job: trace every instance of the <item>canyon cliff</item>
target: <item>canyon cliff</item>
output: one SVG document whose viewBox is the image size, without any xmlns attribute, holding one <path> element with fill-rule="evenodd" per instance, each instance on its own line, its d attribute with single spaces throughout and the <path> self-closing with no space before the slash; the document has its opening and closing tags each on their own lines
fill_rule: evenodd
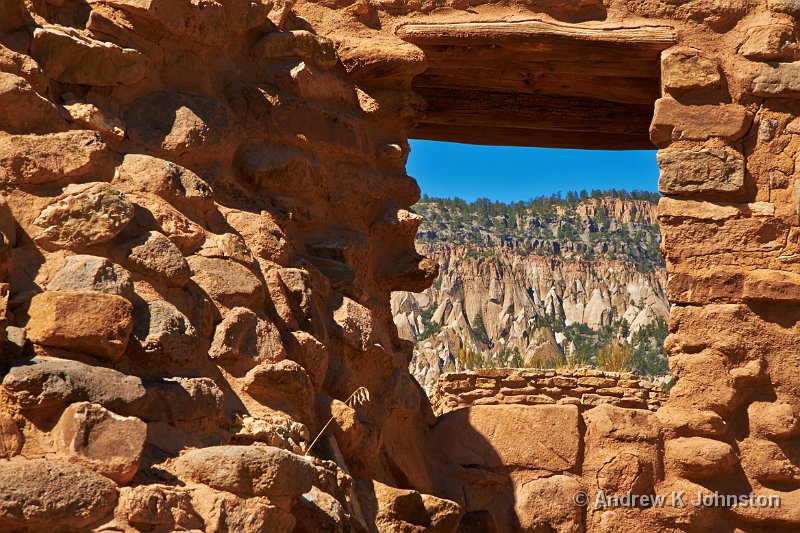
<svg viewBox="0 0 800 533">
<path fill-rule="evenodd" d="M 566 199 L 548 197 L 506 205 L 482 200 L 469 204 L 459 201 L 425 199 L 414 207 L 426 217 L 417 235 L 417 249 L 440 265 L 440 278 L 423 293 L 398 292 L 392 295 L 392 311 L 400 336 L 415 342 L 411 371 L 428 392 L 443 372 L 459 371 L 474 366 L 532 366 L 595 365 L 601 336 L 629 344 L 644 327 L 664 323 L 669 314 L 665 268 L 660 254 L 655 195 L 593 192 L 592 196 L 569 193 Z M 659 349 L 663 339 L 651 335 L 640 342 L 650 341 L 663 362 L 661 373 L 666 374 L 666 360 Z"/>
</svg>

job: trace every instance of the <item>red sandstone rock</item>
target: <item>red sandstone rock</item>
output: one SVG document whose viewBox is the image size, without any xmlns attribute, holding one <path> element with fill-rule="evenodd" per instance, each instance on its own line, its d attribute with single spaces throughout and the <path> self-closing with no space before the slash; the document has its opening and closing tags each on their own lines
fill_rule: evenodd
<svg viewBox="0 0 800 533">
<path fill-rule="evenodd" d="M 113 162 L 112 155 L 99 135 L 93 132 L 78 130 L 41 136 L 27 135 L 13 135 L 0 137 L 0 182 L 7 184 L 37 184 L 61 180 L 65 178 L 101 177 L 110 177 L 113 172 Z"/>
<path fill-rule="evenodd" d="M 9 415 L 4 413 L 0 413 L 0 458 L 5 459 L 9 459 L 14 456 L 18 455 L 21 450 L 23 443 L 23 439 L 22 435 L 13 419 Z"/>
<path fill-rule="evenodd" d="M 60 196 L 42 211 L 33 223 L 41 229 L 35 240 L 46 245 L 61 248 L 78 249 L 112 240 L 133 218 L 133 206 L 121 192 L 103 183 L 68 186 Z"/>
<path fill-rule="evenodd" d="M 144 448 L 147 430 L 146 424 L 135 417 L 122 417 L 111 412 L 97 404 L 84 402 L 73 404 L 65 410 L 53 431 L 56 448 L 72 462 L 93 470 L 113 480 L 119 485 L 124 485 L 130 482 L 138 470 Z"/>
<path fill-rule="evenodd" d="M 672 466 L 691 479 L 705 479 L 722 473 L 739 462 L 734 451 L 729 444 L 716 440 L 700 437 L 670 439 L 666 445 L 665 460 Z"/>
<path fill-rule="evenodd" d="M 0 493 L 4 494 L 0 508 L 0 527 L 10 530 L 19 530 L 32 527 L 45 528 L 84 529 L 101 519 L 114 508 L 117 498 L 117 492 L 113 482 L 87 469 L 62 462 L 36 459 L 0 462 Z"/>
<path fill-rule="evenodd" d="M 187 480 L 205 484 L 217 489 L 249 496 L 297 496 L 309 491 L 314 474 L 313 468 L 307 460 L 284 450 L 267 446 L 216 446 L 190 451 L 182 455 L 175 464 L 178 475 Z"/>
<path fill-rule="evenodd" d="M 494 405 L 490 406 L 477 406 L 448 413 L 440 418 L 432 433 L 434 445 L 447 454 L 453 461 L 463 465 L 472 464 L 497 467 L 503 464 L 561 472 L 571 469 L 576 464 L 580 438 L 577 429 L 578 409 L 574 406 L 543 406 Z M 452 435 L 461 435 L 458 446 L 453 446 Z"/>
<path fill-rule="evenodd" d="M 35 343 L 92 355 L 101 360 L 112 361 L 119 359 L 126 347 L 133 327 L 132 318 L 132 306 L 128 300 L 118 296 L 93 292 L 71 292 L 49 291 L 34 297 L 31 302 L 29 314 L 28 338 Z"/>
</svg>

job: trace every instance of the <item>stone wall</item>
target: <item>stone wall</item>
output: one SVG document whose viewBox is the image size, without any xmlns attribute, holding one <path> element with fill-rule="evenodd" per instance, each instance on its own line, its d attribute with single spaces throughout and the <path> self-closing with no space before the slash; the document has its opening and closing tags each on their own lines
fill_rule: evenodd
<svg viewBox="0 0 800 533">
<path fill-rule="evenodd" d="M 0 369 L 0 530 L 14 530 L 389 531 L 494 531 L 751 531 L 800 527 L 800 377 L 797 373 L 800 312 L 800 223 L 796 187 L 800 147 L 797 0 L 356 1 L 3 0 L 0 4 L 0 311 L 5 331 Z M 458 134 L 462 140 L 598 147 L 643 146 L 652 100 L 656 99 L 649 137 L 660 149 L 662 203 L 659 207 L 672 307 L 667 348 L 677 385 L 658 412 L 601 405 L 580 414 L 577 405 L 478 405 L 437 416 L 407 370 L 413 346 L 397 337 L 389 305 L 391 291 L 423 291 L 436 277 L 436 265 L 415 252 L 417 184 L 405 172 L 409 136 Z M 780 495 L 782 507 L 575 508 L 576 491 L 653 494 L 713 490 L 732 495 Z M 503 85 L 517 97 L 475 98 L 472 90 L 445 101 L 413 81 L 435 63 L 438 88 L 450 70 L 464 83 Z M 619 102 L 597 106 L 597 89 L 608 85 Z M 507 77 L 485 68 L 502 60 L 518 64 Z M 557 67 L 570 83 L 550 82 L 540 66 Z M 333 422 L 307 455 L 312 439 L 332 416 Z M 370 391 L 357 402 L 347 399 L 361 386 Z M 471 44 L 435 44 L 465 37 Z"/>
<path fill-rule="evenodd" d="M 668 396 L 662 384 L 640 379 L 633 373 L 606 372 L 592 369 L 498 369 L 482 369 L 459 373 L 448 373 L 441 376 L 432 390 L 431 401 L 434 412 L 438 415 L 458 409 L 475 405 L 541 405 L 545 404 L 576 405 L 583 411 L 599 405 L 608 404 L 624 408 L 645 409 L 655 411 L 665 403 Z"/>
</svg>

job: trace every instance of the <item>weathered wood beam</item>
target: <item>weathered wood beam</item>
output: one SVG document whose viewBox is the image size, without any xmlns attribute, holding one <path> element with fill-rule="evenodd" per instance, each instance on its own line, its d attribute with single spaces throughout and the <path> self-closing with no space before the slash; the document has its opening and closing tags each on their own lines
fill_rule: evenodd
<svg viewBox="0 0 800 533">
<path fill-rule="evenodd" d="M 429 124 L 509 127 L 519 129 L 531 129 L 552 131 L 632 134 L 647 134 L 653 113 L 653 105 L 623 104 L 594 99 L 557 96 L 500 93 L 469 90 L 418 89 L 418 93 L 427 101 L 427 107 L 421 122 Z"/>
<path fill-rule="evenodd" d="M 541 72 L 562 73 L 566 75 L 582 75 L 589 74 L 622 77 L 637 77 L 658 79 L 660 74 L 659 56 L 647 57 L 625 58 L 614 52 L 587 51 L 584 53 L 579 50 L 561 51 L 542 51 L 518 50 L 495 47 L 471 47 L 467 52 L 460 47 L 449 47 L 441 49 L 424 49 L 428 72 L 444 68 L 483 68 L 518 69 Z"/>
<path fill-rule="evenodd" d="M 468 126 L 429 124 L 422 123 L 409 136 L 414 139 L 418 139 L 484 145 L 523 146 L 532 147 L 619 150 L 650 149 L 654 148 L 647 135 L 643 134 L 580 133 L 572 132 L 562 132 L 486 126 Z"/>
<path fill-rule="evenodd" d="M 427 89 L 434 88 L 452 90 L 465 89 L 522 94 L 553 94 L 578 97 L 596 98 L 613 102 L 652 105 L 660 96 L 659 82 L 657 78 L 624 77 L 587 74 L 569 74 L 561 72 L 544 72 L 528 69 L 478 68 L 461 68 L 455 67 L 430 70 L 414 78 L 413 87 L 417 89 Z"/>
<path fill-rule="evenodd" d="M 675 30 L 668 26 L 659 25 L 623 26 L 613 23 L 586 23 L 574 24 L 533 20 L 534 21 L 504 22 L 449 23 L 406 24 L 398 28 L 397 33 L 402 39 L 419 46 L 455 44 L 493 44 L 550 40 L 561 40 L 597 44 L 603 43 L 632 45 L 640 49 L 661 50 L 673 45 L 676 41 Z"/>
</svg>

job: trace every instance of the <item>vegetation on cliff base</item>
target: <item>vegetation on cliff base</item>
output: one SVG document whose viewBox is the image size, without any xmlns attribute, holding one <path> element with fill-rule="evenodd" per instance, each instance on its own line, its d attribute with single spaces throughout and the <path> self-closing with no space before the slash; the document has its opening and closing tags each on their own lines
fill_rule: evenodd
<svg viewBox="0 0 800 533">
<path fill-rule="evenodd" d="M 463 200 L 423 197 L 414 209 L 425 217 L 417 236 L 418 242 L 433 247 L 453 247 L 466 249 L 466 258 L 492 257 L 500 249 L 510 249 L 521 256 L 533 255 L 559 257 L 565 261 L 592 261 L 602 259 L 618 260 L 628 264 L 628 268 L 646 272 L 665 268 L 659 248 L 660 234 L 653 211 L 660 195 L 656 193 L 618 190 L 602 191 L 595 190 L 547 196 L 511 203 L 494 202 L 484 198 L 469 202 Z M 589 366 L 611 371 L 633 371 L 642 376 L 663 376 L 670 373 L 662 347 L 667 334 L 667 323 L 660 318 L 630 334 L 628 321 L 613 315 L 610 324 L 595 331 L 583 323 L 566 324 L 564 318 L 545 314 L 535 317 L 535 326 L 563 336 L 558 348 L 546 342 L 532 354 L 522 355 L 518 347 L 509 347 L 501 340 L 489 338 L 482 314 L 478 314 L 469 321 L 467 336 L 453 354 L 460 368 L 513 367 L 524 366 L 546 368 Z M 432 319 L 436 307 L 431 305 L 420 310 L 421 328 L 415 339 L 416 343 L 435 337 L 443 331 Z"/>
<path fill-rule="evenodd" d="M 657 224 L 641 207 L 656 205 L 659 196 L 655 192 L 613 190 L 605 191 L 596 190 L 539 197 L 525 201 L 506 203 L 481 198 L 469 203 L 459 198 L 432 198 L 425 195 L 413 208 L 425 218 L 417 235 L 417 241 L 424 244 L 456 244 L 468 246 L 468 256 L 476 257 L 491 253 L 487 246 L 496 245 L 511 248 L 521 255 L 570 256 L 588 260 L 603 257 L 631 262 L 639 271 L 648 271 L 665 266 L 660 251 L 660 237 Z M 631 211 L 626 222 L 609 212 L 608 204 L 614 201 L 625 202 Z"/>
</svg>

